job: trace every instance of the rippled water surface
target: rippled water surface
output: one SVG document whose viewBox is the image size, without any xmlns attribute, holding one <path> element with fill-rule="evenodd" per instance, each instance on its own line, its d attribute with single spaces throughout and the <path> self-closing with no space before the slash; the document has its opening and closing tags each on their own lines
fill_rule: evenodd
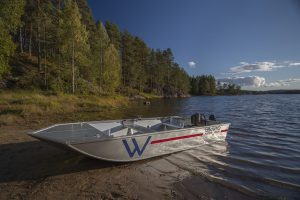
<svg viewBox="0 0 300 200">
<path fill-rule="evenodd" d="M 195 112 L 200 112 L 208 114 L 214 113 L 217 119 L 231 123 L 230 129 L 226 141 L 220 141 L 214 144 L 209 145 L 182 152 L 165 158 L 179 167 L 194 172 L 195 176 L 205 178 L 207 184 L 214 184 L 214 187 L 224 187 L 242 194 L 253 198 L 300 199 L 300 95 L 247 95 L 245 96 L 190 97 L 192 98 L 173 100 L 158 100 L 152 101 L 150 106 L 145 106 L 141 103 L 137 103 L 133 108 L 126 111 L 123 117 L 134 117 L 141 113 L 144 116 L 161 116 L 174 114 L 179 115 L 189 115 Z M 210 197 L 214 197 L 214 194 L 209 194 Z"/>
</svg>

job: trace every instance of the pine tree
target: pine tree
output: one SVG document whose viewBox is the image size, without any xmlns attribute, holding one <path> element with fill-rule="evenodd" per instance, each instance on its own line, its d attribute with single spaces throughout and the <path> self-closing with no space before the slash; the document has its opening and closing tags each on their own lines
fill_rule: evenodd
<svg viewBox="0 0 300 200">
<path fill-rule="evenodd" d="M 134 58 L 135 62 L 134 69 L 135 78 L 134 83 L 135 81 L 135 87 L 140 90 L 138 91 L 143 91 L 146 81 L 145 77 L 146 73 L 145 69 L 147 64 L 147 60 L 149 56 L 149 50 L 147 46 L 143 40 L 137 37 L 135 37 L 134 42 Z"/>
<path fill-rule="evenodd" d="M 104 64 L 104 54 L 109 45 L 110 40 L 105 28 L 101 22 L 97 22 L 97 29 L 91 45 L 92 50 L 93 54 L 93 63 L 95 72 L 95 76 L 96 82 L 97 82 L 100 89 L 101 91 L 103 86 L 103 85 L 101 77 L 103 72 Z"/>
<path fill-rule="evenodd" d="M 195 95 L 215 95 L 216 93 L 216 83 L 215 78 L 211 75 L 203 75 L 201 76 L 191 77 L 190 80 L 191 89 L 191 93 Z M 218 88 L 221 88 L 219 83 Z M 185 70 L 184 73 L 186 73 Z"/>
<path fill-rule="evenodd" d="M 208 76 L 209 82 L 210 94 L 213 95 L 217 94 L 216 93 L 216 82 L 215 78 L 211 75 Z"/>
<path fill-rule="evenodd" d="M 104 54 L 104 67 L 102 75 L 103 87 L 105 92 L 111 93 L 115 91 L 117 89 L 121 82 L 121 69 L 120 60 L 118 52 L 114 46 L 113 44 L 110 44 Z"/>
<path fill-rule="evenodd" d="M 92 12 L 88 4 L 87 0 L 75 0 L 79 9 L 81 16 L 82 16 L 81 19 L 82 24 L 84 24 L 85 25 L 88 32 L 92 35 L 96 32 L 96 26 L 95 22 L 93 18 Z"/>
<path fill-rule="evenodd" d="M 12 55 L 15 49 L 15 44 L 13 43 L 11 34 L 15 34 L 17 28 L 20 26 L 21 22 L 20 18 L 24 12 L 25 1 L 23 0 L 2 0 L 0 3 L 0 80 L 2 79 L 2 75 L 7 72 L 9 71 L 9 66 L 8 64 L 10 56 Z"/>
<path fill-rule="evenodd" d="M 123 33 L 122 38 L 122 69 L 123 85 L 126 86 L 133 86 L 134 72 L 134 68 L 133 70 L 134 64 L 134 50 L 133 46 L 134 40 L 134 38 L 127 30 Z"/>
<path fill-rule="evenodd" d="M 108 21 L 105 23 L 105 27 L 109 36 L 111 43 L 114 45 L 118 52 L 120 51 L 121 45 L 121 33 L 118 26 L 115 24 L 111 22 Z"/>
<path fill-rule="evenodd" d="M 60 27 L 62 32 L 61 33 L 61 38 L 62 42 L 61 51 L 62 56 L 66 64 L 66 67 L 70 67 L 72 70 L 65 70 L 68 74 L 67 76 L 71 77 L 71 83 L 72 87 L 71 88 L 72 93 L 75 93 L 76 87 L 78 87 L 76 80 L 80 76 L 79 72 L 85 72 L 88 61 L 87 59 L 87 55 L 89 51 L 88 38 L 88 33 L 85 27 L 81 22 L 81 16 L 78 8 L 76 3 L 72 0 L 68 0 L 65 2 L 65 6 L 62 11 L 62 18 Z M 68 81 L 70 79 L 66 78 Z"/>
<path fill-rule="evenodd" d="M 155 75 L 155 70 L 157 67 L 157 63 L 156 54 L 155 50 L 152 49 L 150 52 L 149 57 L 148 55 L 147 63 L 145 67 L 145 71 L 146 75 L 147 83 L 148 88 L 147 91 L 151 92 L 156 88 L 155 85 L 156 76 Z"/>
</svg>

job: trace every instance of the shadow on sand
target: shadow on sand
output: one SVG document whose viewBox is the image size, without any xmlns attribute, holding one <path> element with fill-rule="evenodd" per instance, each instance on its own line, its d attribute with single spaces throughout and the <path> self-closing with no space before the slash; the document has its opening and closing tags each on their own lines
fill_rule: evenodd
<svg viewBox="0 0 300 200">
<path fill-rule="evenodd" d="M 31 141 L 29 142 L 25 142 L 0 145 L 0 183 L 16 181 L 37 180 L 57 175 L 66 174 L 95 169 L 101 169 L 119 166 L 129 165 L 125 163 L 115 163 L 98 160 L 81 155 L 75 152 L 54 147 L 39 141 Z"/>
</svg>

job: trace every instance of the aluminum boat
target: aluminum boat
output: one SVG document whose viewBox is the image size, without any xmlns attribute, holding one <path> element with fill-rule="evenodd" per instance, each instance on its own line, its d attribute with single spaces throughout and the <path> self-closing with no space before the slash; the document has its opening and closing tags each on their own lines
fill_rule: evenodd
<svg viewBox="0 0 300 200">
<path fill-rule="evenodd" d="M 119 120 L 100 121 L 58 124 L 30 133 L 31 136 L 40 140 L 67 147 L 88 156 L 107 161 L 122 162 L 127 162 L 140 160 L 149 158 L 173 153 L 189 149 L 220 140 L 225 140 L 230 124 L 216 121 L 212 114 L 207 121 L 203 114 L 195 114 L 188 118 L 176 116 L 149 118 L 143 118 Z"/>
</svg>

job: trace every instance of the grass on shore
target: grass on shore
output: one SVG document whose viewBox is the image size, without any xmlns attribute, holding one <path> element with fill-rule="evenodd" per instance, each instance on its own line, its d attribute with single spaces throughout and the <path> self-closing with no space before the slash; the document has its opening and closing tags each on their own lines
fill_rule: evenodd
<svg viewBox="0 0 300 200">
<path fill-rule="evenodd" d="M 118 95 L 103 96 L 85 95 L 56 94 L 49 94 L 41 92 L 23 91 L 2 91 L 0 94 L 0 125 L 6 125 L 21 122 L 30 118 L 41 118 L 45 116 L 52 116 L 65 115 L 73 113 L 86 112 L 101 112 L 120 107 L 126 107 L 129 103 L 129 99 L 126 97 Z"/>
<path fill-rule="evenodd" d="M 151 99 L 164 98 L 162 96 L 158 96 L 158 95 L 151 93 L 147 93 L 141 92 L 138 94 L 146 99 Z"/>
</svg>

